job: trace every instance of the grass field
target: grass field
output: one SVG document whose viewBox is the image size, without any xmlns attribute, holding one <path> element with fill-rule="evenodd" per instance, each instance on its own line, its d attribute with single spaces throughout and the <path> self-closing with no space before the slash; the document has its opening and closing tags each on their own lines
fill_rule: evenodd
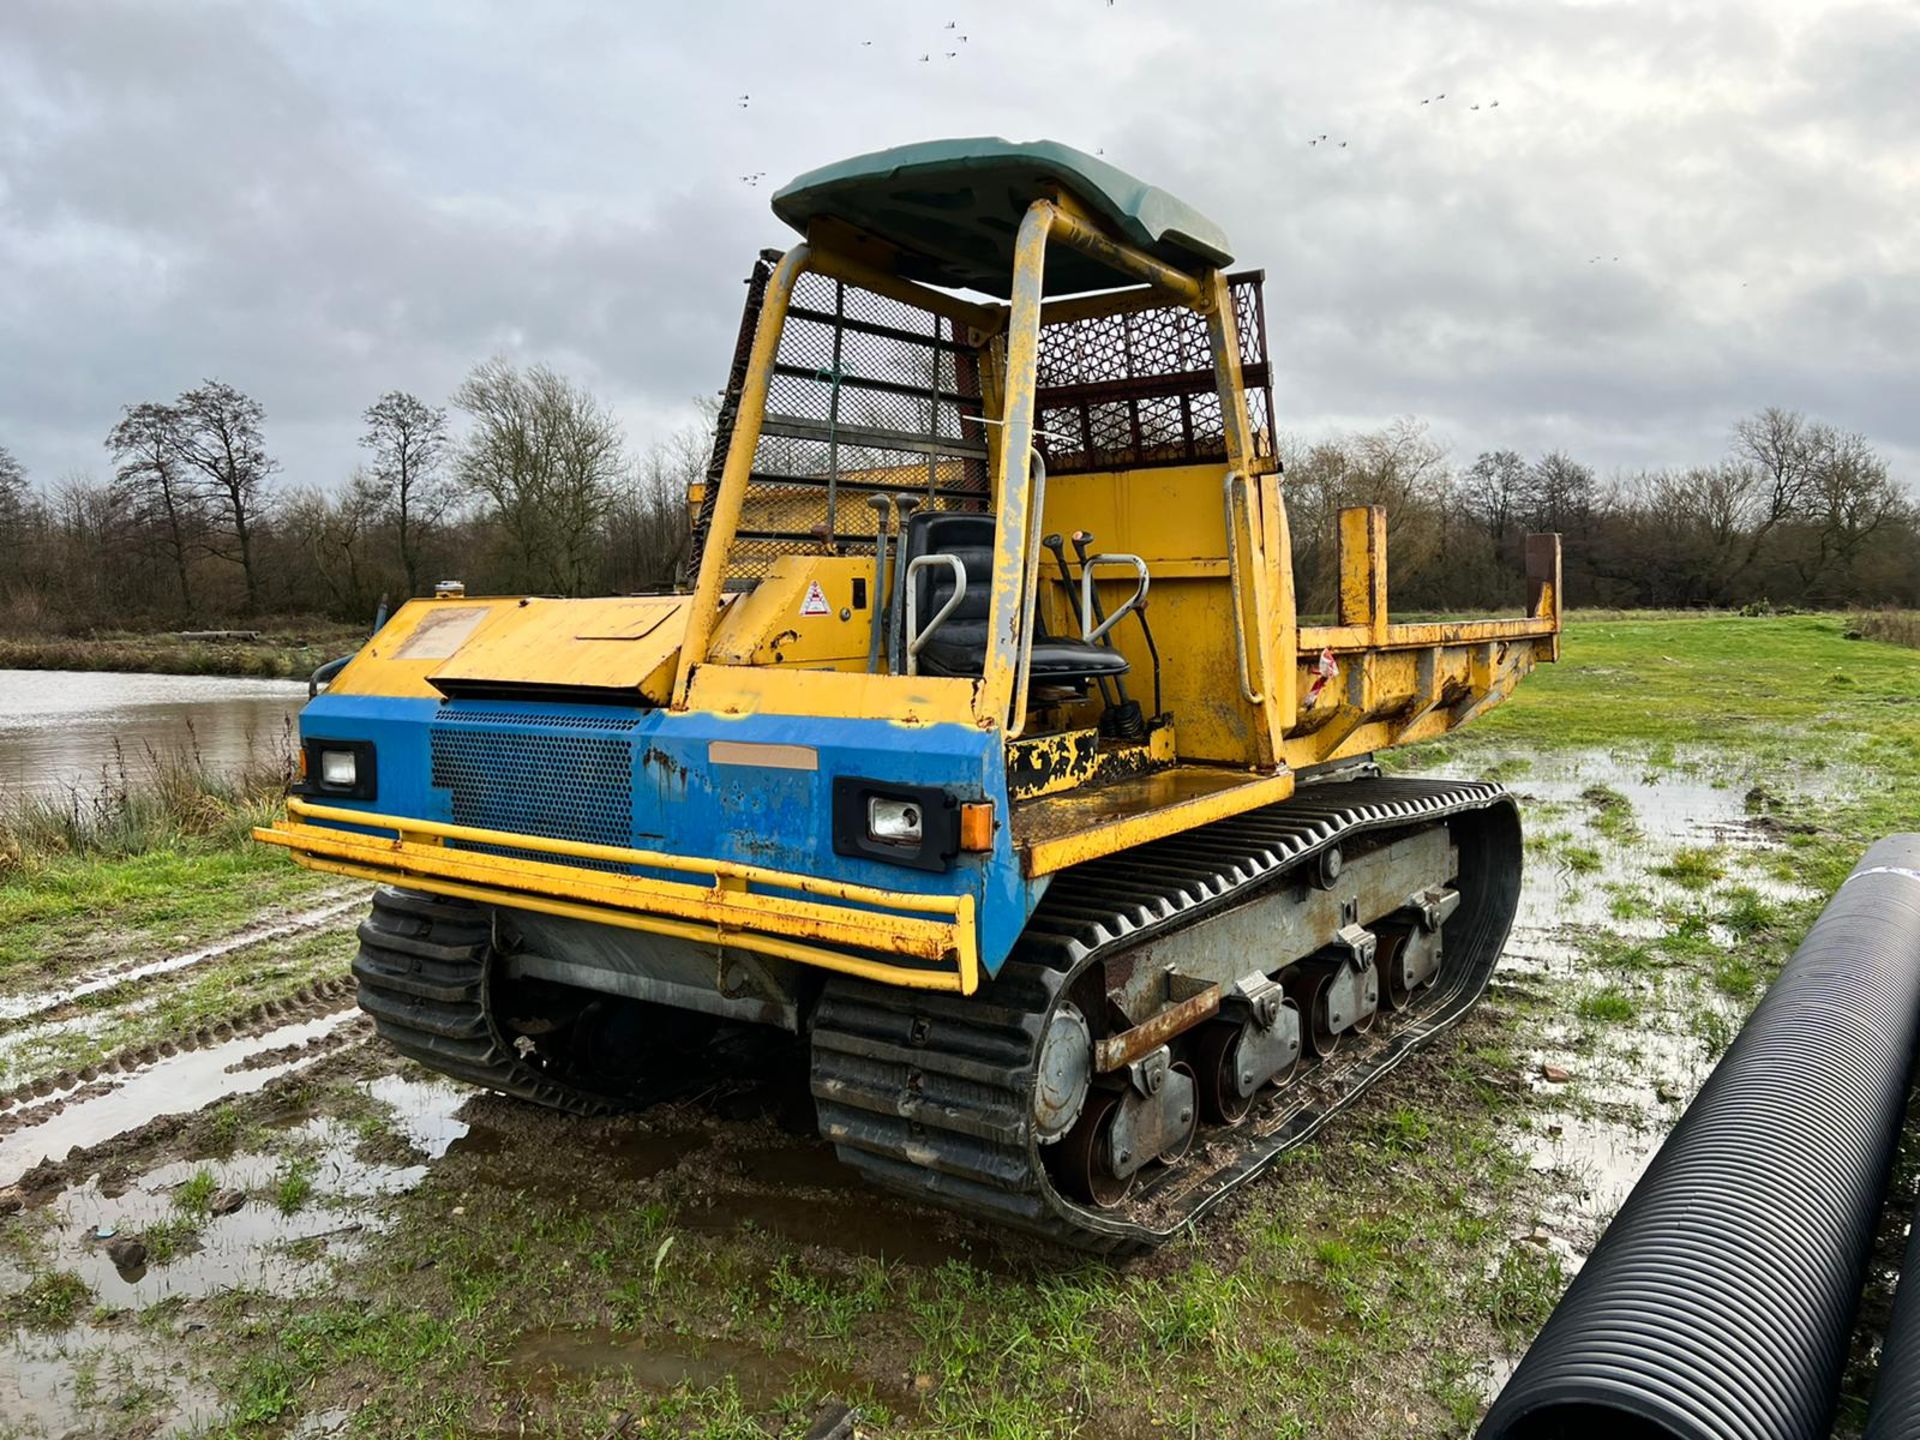
<svg viewBox="0 0 1920 1440">
<path fill-rule="evenodd" d="M 1531 676 L 1513 701 L 1452 740 L 1390 757 L 1397 770 L 1496 776 L 1525 798 L 1529 875 L 1521 918 L 1493 994 L 1468 1020 L 1258 1183 L 1159 1255 L 1115 1266 L 1012 1240 L 862 1190 L 839 1173 L 775 1080 L 618 1120 L 570 1120 L 439 1084 L 345 1028 L 297 1040 L 318 1057 L 247 1096 L 185 1096 L 186 1111 L 29 1172 L 20 1210 L 0 1220 L 0 1301 L 14 1327 L 15 1392 L 0 1381 L 0 1435 L 453 1436 L 796 1435 L 824 1399 L 857 1404 L 865 1433 L 892 1436 L 1464 1436 L 1762 989 L 1869 839 L 1920 823 L 1920 651 L 1845 636 L 1842 618 L 1623 618 L 1576 620 L 1561 664 Z M 277 863 L 188 840 L 141 856 L 21 869 L 0 885 L 0 1000 L 116 973 L 148 953 L 319 903 Z M 284 1003 L 345 971 L 351 914 L 147 980 L 110 985 L 43 1018 L 0 1023 L 0 1088 L 103 1062 L 221 1013 Z M 101 1223 L 144 1238 L 146 1267 L 131 1281 L 89 1237 Z M 1843 1431 L 1857 1426 L 1866 1365 L 1852 1374 Z M 226 1190 L 245 1191 L 241 1209 L 213 1213 Z"/>
</svg>

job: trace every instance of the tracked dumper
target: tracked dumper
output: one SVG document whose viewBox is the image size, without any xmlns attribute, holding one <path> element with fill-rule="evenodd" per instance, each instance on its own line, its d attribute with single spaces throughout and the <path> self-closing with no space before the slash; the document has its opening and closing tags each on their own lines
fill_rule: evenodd
<svg viewBox="0 0 1920 1440">
<path fill-rule="evenodd" d="M 821 1135 L 868 1180 L 967 1214 L 1110 1253 L 1158 1243 L 1258 1172 L 1476 1003 L 1500 954 L 1517 901 L 1522 851 L 1515 803 L 1492 783 L 1382 777 L 1370 755 L 1466 724 L 1558 651 L 1559 538 L 1529 537 L 1525 617 L 1430 625 L 1389 622 L 1384 511 L 1339 514 L 1337 615 L 1310 626 L 1297 615 L 1259 272 L 1236 271 L 1221 230 L 1168 194 L 1059 144 L 967 140 L 895 148 L 804 174 L 773 197 L 774 212 L 805 238 L 754 267 L 710 473 L 691 495 L 697 568 L 688 593 L 620 598 L 468 598 L 455 587 L 402 608 L 302 714 L 305 772 L 284 821 L 257 833 L 312 868 L 381 881 L 355 966 L 361 1003 L 392 1046 L 447 1075 L 565 1110 L 639 1104 L 732 1054 L 755 1025 L 800 1037 Z"/>
</svg>

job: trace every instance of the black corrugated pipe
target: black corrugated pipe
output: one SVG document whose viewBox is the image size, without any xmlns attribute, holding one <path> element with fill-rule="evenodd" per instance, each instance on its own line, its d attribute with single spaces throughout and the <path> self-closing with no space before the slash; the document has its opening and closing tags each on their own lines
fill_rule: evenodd
<svg viewBox="0 0 1920 1440">
<path fill-rule="evenodd" d="M 1862 1440 L 1920 1440 L 1920 1210 L 1915 1211 L 1900 1278 L 1879 1359 L 1877 1379 Z"/>
<path fill-rule="evenodd" d="M 1479 1440 L 1817 1440 L 1827 1436 L 1901 1123 L 1920 1022 L 1920 835 L 1900 835 L 1877 842 L 1839 889 L 1627 1200 L 1480 1427 Z"/>
</svg>

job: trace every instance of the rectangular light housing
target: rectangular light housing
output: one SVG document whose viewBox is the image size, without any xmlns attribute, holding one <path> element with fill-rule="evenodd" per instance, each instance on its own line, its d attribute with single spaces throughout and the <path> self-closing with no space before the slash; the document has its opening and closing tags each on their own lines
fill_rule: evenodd
<svg viewBox="0 0 1920 1440">
<path fill-rule="evenodd" d="M 893 864 L 937 872 L 949 869 L 960 848 L 960 800 L 945 789 L 838 775 L 832 783 L 832 841 L 836 854 L 862 856 Z"/>
<path fill-rule="evenodd" d="M 321 798 L 369 800 L 376 798 L 375 746 L 371 741 L 311 737 L 304 740 L 301 753 L 301 780 L 292 787 L 292 793 Z"/>
</svg>

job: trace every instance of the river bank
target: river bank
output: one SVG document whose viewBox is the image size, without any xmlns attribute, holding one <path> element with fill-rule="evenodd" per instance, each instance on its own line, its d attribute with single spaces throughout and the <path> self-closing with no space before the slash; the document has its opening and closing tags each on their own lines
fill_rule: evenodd
<svg viewBox="0 0 1920 1440">
<path fill-rule="evenodd" d="M 174 632 L 99 632 L 85 636 L 0 636 L 0 670 L 53 670 L 305 679 L 317 666 L 354 650 L 365 638 L 365 628 L 322 621 L 291 628 L 262 628 L 257 640 L 189 640 Z"/>
</svg>

